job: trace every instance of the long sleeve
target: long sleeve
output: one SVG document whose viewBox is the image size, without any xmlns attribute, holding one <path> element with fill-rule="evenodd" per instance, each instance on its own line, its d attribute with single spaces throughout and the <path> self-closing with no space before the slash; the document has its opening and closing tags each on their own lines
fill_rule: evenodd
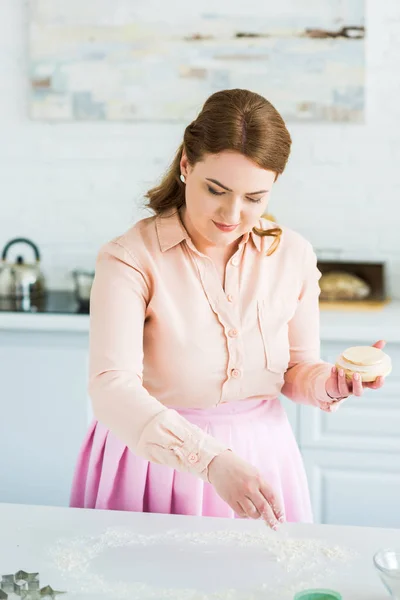
<svg viewBox="0 0 400 600">
<path fill-rule="evenodd" d="M 317 267 L 317 260 L 310 244 L 307 243 L 303 262 L 304 270 L 303 283 L 296 310 L 289 324 L 290 364 L 285 376 L 285 382 L 281 392 L 295 402 L 316 406 L 330 413 L 339 406 L 341 402 L 336 402 L 332 406 L 332 400 L 326 393 L 325 384 L 330 375 L 332 365 L 322 361 L 320 357 L 320 326 L 319 303 L 320 288 L 318 283 L 321 275 Z"/>
<path fill-rule="evenodd" d="M 143 384 L 143 338 L 147 307 L 151 294 L 151 282 L 135 258 L 119 242 L 115 241 L 106 245 L 99 253 L 91 296 L 89 391 L 92 401 L 95 418 L 104 424 L 133 452 L 151 461 L 168 465 L 178 470 L 192 472 L 207 481 L 207 468 L 213 457 L 228 448 L 179 415 L 175 410 L 169 409 L 148 393 Z M 166 347 L 166 361 L 168 352 Z"/>
</svg>

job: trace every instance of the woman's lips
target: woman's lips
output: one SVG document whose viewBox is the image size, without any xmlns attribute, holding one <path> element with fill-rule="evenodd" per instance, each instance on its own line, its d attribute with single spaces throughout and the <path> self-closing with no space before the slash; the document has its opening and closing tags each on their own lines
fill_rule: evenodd
<svg viewBox="0 0 400 600">
<path fill-rule="evenodd" d="M 213 221 L 216 227 L 222 231 L 227 232 L 231 232 L 235 230 L 238 226 L 237 224 L 235 225 L 230 225 Z"/>
</svg>

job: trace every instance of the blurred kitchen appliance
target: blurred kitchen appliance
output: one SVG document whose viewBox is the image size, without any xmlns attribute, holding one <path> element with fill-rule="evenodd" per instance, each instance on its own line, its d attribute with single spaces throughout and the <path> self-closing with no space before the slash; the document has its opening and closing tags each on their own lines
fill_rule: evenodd
<svg viewBox="0 0 400 600">
<path fill-rule="evenodd" d="M 319 284 L 321 289 L 320 302 L 321 309 L 373 309 L 380 308 L 389 302 L 386 289 L 386 274 L 384 262 L 351 262 L 331 260 L 318 260 L 317 265 L 322 275 Z"/>
<path fill-rule="evenodd" d="M 89 271 L 77 269 L 75 269 L 72 273 L 74 279 L 75 289 L 75 295 L 79 308 L 79 312 L 89 313 L 90 303 L 90 295 L 95 273 L 93 271 Z"/>
<path fill-rule="evenodd" d="M 41 259 L 38 247 L 30 240 L 26 238 L 16 238 L 9 241 L 3 249 L 0 266 L 0 308 L 3 310 L 31 311 L 33 309 L 40 309 L 45 300 L 46 292 L 45 279 L 41 270 L 40 263 Z M 25 258 L 19 253 L 14 263 L 7 260 L 9 249 L 18 244 L 23 244 L 28 246 L 33 250 L 35 262 L 26 262 Z"/>
</svg>

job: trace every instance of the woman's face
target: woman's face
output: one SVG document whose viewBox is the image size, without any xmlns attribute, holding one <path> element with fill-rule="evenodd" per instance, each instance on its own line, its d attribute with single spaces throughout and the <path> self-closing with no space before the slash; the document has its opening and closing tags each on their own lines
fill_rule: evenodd
<svg viewBox="0 0 400 600">
<path fill-rule="evenodd" d="M 211 246 L 224 248 L 231 245 L 244 234 L 251 231 L 266 210 L 272 186 L 276 178 L 276 173 L 261 168 L 244 156 L 235 152 L 225 151 L 219 154 L 208 154 L 202 161 L 190 166 L 185 155 L 181 158 L 181 173 L 186 177 L 186 205 L 183 211 L 184 224 L 198 248 L 203 249 Z"/>
</svg>

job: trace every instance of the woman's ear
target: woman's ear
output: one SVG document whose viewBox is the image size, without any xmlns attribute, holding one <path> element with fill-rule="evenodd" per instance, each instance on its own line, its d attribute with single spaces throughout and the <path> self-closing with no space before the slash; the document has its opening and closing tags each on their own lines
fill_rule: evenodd
<svg viewBox="0 0 400 600">
<path fill-rule="evenodd" d="M 183 151 L 182 156 L 180 162 L 180 173 L 186 177 L 187 174 L 189 169 L 189 165 L 187 157 L 185 153 L 185 151 Z"/>
</svg>

